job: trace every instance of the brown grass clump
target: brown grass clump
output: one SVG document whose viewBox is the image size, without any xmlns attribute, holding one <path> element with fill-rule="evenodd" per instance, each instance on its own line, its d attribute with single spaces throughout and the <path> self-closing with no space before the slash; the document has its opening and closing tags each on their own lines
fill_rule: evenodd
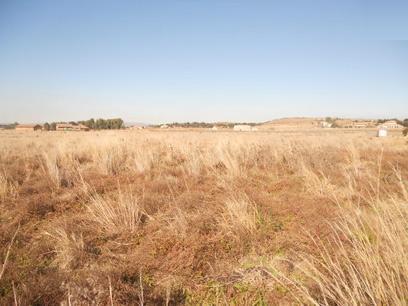
<svg viewBox="0 0 408 306">
<path fill-rule="evenodd" d="M 405 305 L 407 300 L 408 251 L 407 228 L 408 147 L 402 135 L 398 134 L 382 139 L 374 137 L 374 131 L 317 130 L 243 133 L 198 131 L 147 131 L 92 131 L 88 133 L 16 133 L 9 131 L 0 133 L 0 266 L 0 305 L 41 305 L 217 305 L 284 305 L 303 304 L 326 305 Z"/>
<path fill-rule="evenodd" d="M 63 228 L 56 228 L 44 234 L 50 237 L 54 247 L 55 255 L 54 263 L 60 268 L 64 270 L 69 270 L 73 268 L 78 262 L 79 258 L 84 250 L 84 243 L 82 235 L 75 235 L 75 233 L 69 233 Z"/>
<path fill-rule="evenodd" d="M 8 198 L 13 196 L 16 192 L 16 188 L 15 186 L 6 175 L 4 172 L 0 172 L 0 201 L 4 201 Z"/>
<path fill-rule="evenodd" d="M 407 255 L 408 243 L 408 207 L 405 201 L 376 202 L 367 211 L 356 207 L 350 212 L 343 215 L 334 230 L 336 234 L 333 238 L 333 250 L 329 249 L 323 245 L 319 245 L 319 254 L 310 260 L 310 275 L 317 285 L 318 294 L 314 294 L 311 300 L 318 304 L 323 304 L 372 305 L 378 304 L 397 305 L 405 305 L 408 291 L 408 259 Z"/>
<path fill-rule="evenodd" d="M 120 190 L 116 198 L 107 197 L 103 197 L 97 194 L 91 195 L 90 200 L 87 206 L 90 220 L 93 220 L 103 230 L 110 233 L 127 232 L 133 232 L 137 230 L 138 226 L 148 218 L 148 215 L 144 212 L 135 196 L 130 193 L 123 194 Z"/>
<path fill-rule="evenodd" d="M 405 201 L 394 200 L 375 202 L 367 209 L 356 207 L 342 208 L 340 218 L 332 228 L 333 235 L 328 243 L 321 239 L 315 240 L 316 253 L 305 252 L 299 270 L 302 278 L 287 276 L 278 272 L 279 277 L 273 276 L 290 291 L 293 287 L 293 293 L 298 301 L 304 301 L 316 305 L 406 305 L 406 295 L 408 291 L 408 258 L 406 254 L 408 247 L 408 208 Z"/>
<path fill-rule="evenodd" d="M 59 165 L 58 166 L 57 154 L 56 152 L 48 153 L 44 152 L 43 154 L 44 160 L 45 172 L 48 174 L 51 181 L 55 186 L 56 187 L 60 187 L 61 183 L 61 173 Z"/>
<path fill-rule="evenodd" d="M 250 201 L 246 196 L 241 196 L 239 197 L 234 197 L 226 200 L 224 204 L 222 215 L 221 227 L 228 231 L 228 232 L 249 234 L 255 232 L 259 218 L 259 213 L 255 204 Z"/>
</svg>

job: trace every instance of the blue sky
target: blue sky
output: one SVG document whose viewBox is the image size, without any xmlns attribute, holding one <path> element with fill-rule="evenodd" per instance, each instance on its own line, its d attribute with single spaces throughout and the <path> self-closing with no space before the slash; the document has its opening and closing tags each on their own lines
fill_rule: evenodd
<svg viewBox="0 0 408 306">
<path fill-rule="evenodd" d="M 380 117 L 408 117 L 408 1 L 402 1 L 208 1 L 189 0 L 177 1 L 53 1 L 23 1 L 0 0 L 0 122 L 35 122 L 73 120 L 102 117 L 121 117 L 128 121 L 156 123 L 178 121 L 264 121 L 281 117 L 299 116 Z"/>
</svg>

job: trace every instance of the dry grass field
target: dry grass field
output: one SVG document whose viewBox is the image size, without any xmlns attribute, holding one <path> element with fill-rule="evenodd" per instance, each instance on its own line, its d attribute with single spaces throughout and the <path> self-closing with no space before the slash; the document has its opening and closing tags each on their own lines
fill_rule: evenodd
<svg viewBox="0 0 408 306">
<path fill-rule="evenodd" d="M 408 139 L 398 134 L 382 139 L 374 137 L 375 131 L 316 130 L 312 131 L 265 132 L 145 131 L 24 133 L 0 131 L 0 305 L 251 305 L 407 305 L 408 296 Z"/>
</svg>

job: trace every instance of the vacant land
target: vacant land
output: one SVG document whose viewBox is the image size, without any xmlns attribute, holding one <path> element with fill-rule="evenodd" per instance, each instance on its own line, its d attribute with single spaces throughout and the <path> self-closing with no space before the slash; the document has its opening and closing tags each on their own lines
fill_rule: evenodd
<svg viewBox="0 0 408 306">
<path fill-rule="evenodd" d="M 408 139 L 396 134 L 384 139 L 374 138 L 374 131 L 318 131 L 310 132 L 267 133 L 136 131 L 69 133 L 60 132 L 34 133 L 0 132 L 0 300 L 2 305 L 89 305 L 165 305 L 186 304 L 223 305 L 304 304 L 352 305 L 406 305 L 408 296 Z"/>
</svg>

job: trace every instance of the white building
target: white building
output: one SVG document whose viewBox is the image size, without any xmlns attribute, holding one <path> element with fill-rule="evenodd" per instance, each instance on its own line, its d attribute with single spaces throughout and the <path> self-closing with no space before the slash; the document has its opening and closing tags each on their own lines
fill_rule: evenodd
<svg viewBox="0 0 408 306">
<path fill-rule="evenodd" d="M 387 121 L 382 124 L 381 123 L 381 127 L 384 127 L 388 129 L 398 129 L 403 128 L 403 126 L 399 124 L 398 123 L 396 120 L 390 120 L 388 121 Z"/>
<path fill-rule="evenodd" d="M 210 129 L 213 131 L 219 130 L 218 129 L 218 127 L 216 126 L 214 126 Z"/>
<path fill-rule="evenodd" d="M 320 126 L 323 128 L 330 128 L 332 127 L 332 123 L 330 123 L 326 121 L 322 121 L 321 123 L 320 121 Z"/>
<path fill-rule="evenodd" d="M 161 129 L 166 129 L 170 127 L 166 124 L 160 126 Z"/>
<path fill-rule="evenodd" d="M 387 137 L 387 134 L 388 132 L 386 127 L 381 126 L 378 130 L 377 133 L 377 137 Z"/>
</svg>

